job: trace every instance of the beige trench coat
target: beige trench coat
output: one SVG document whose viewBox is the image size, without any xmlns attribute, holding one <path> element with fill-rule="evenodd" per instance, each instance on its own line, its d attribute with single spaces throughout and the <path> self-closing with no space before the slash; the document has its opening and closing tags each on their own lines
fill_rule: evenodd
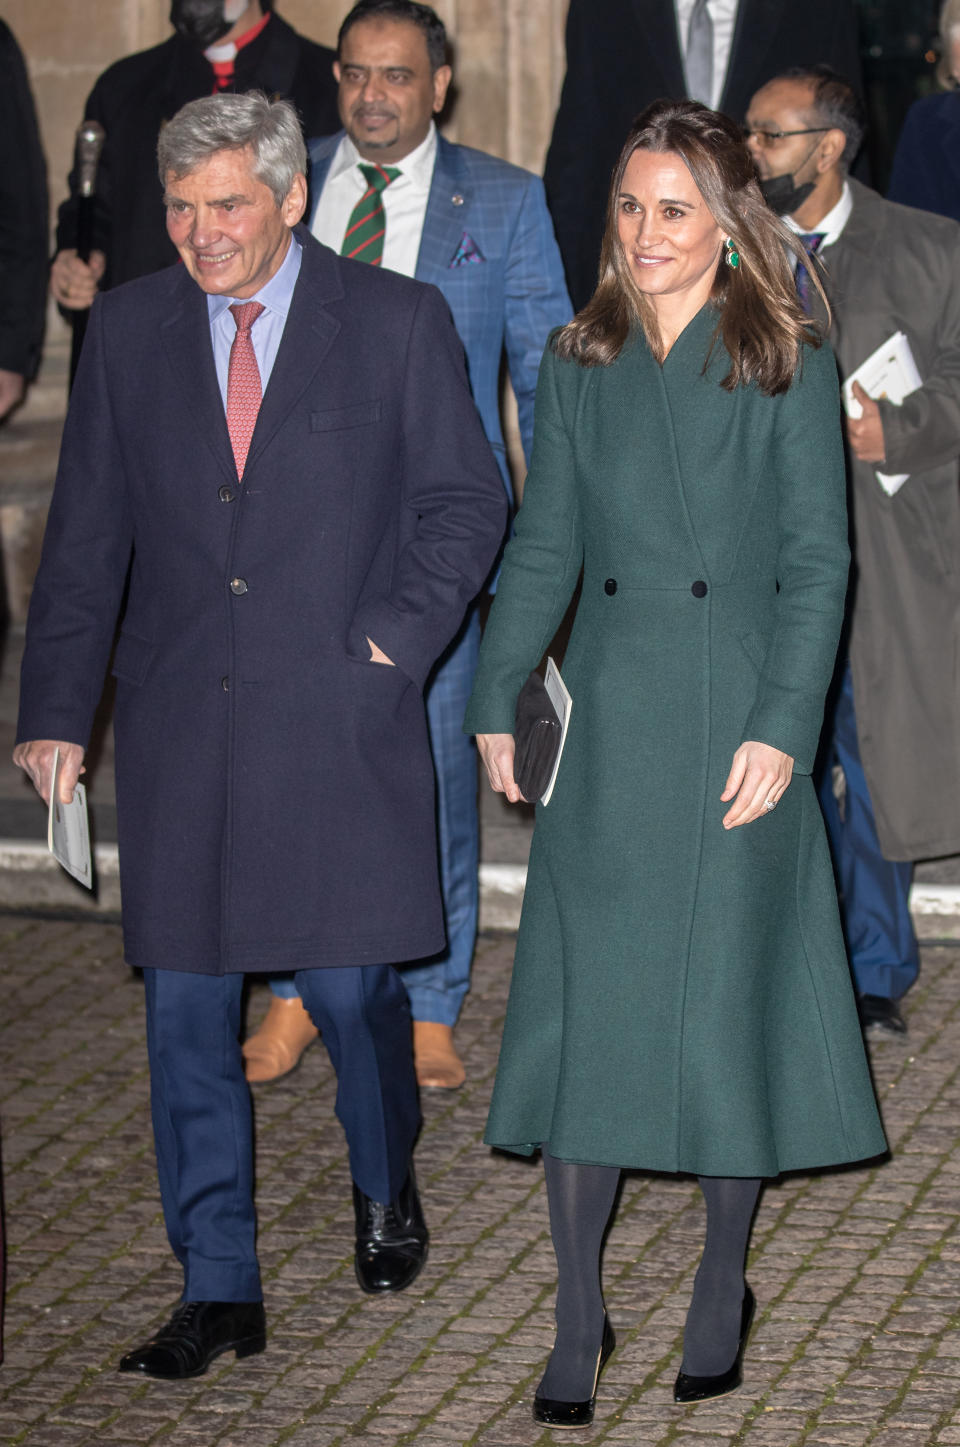
<svg viewBox="0 0 960 1447">
<path fill-rule="evenodd" d="M 830 334 L 842 375 L 847 376 L 898 329 L 907 335 L 924 385 L 900 406 L 880 402 L 886 446 L 885 473 L 910 473 L 909 481 L 891 499 L 876 482 L 874 466 L 849 460 L 851 533 L 855 565 L 851 574 L 849 643 L 860 749 L 884 855 L 891 860 L 908 860 L 960 852 L 960 489 L 960 227 L 952 220 L 890 203 L 852 179 L 853 211 L 838 241 L 824 251 L 825 283 L 834 311 Z"/>
</svg>

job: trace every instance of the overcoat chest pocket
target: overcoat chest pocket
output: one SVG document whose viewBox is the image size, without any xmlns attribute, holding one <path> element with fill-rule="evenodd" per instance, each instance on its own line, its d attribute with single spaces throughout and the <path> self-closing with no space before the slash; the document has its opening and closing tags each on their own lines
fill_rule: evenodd
<svg viewBox="0 0 960 1447">
<path fill-rule="evenodd" d="M 377 399 L 340 408 L 311 412 L 310 417 L 311 432 L 323 432 L 365 426 L 378 423 L 381 419 L 382 401 Z"/>
<path fill-rule="evenodd" d="M 143 683 L 156 651 L 154 644 L 134 634 L 122 631 L 116 645 L 111 672 L 114 677 L 138 686 Z"/>
</svg>

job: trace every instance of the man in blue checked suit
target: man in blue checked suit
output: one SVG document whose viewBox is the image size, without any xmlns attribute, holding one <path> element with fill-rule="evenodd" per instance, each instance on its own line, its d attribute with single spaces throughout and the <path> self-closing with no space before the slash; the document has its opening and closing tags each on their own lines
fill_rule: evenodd
<svg viewBox="0 0 960 1447">
<path fill-rule="evenodd" d="M 438 134 L 432 117 L 442 111 L 451 77 L 445 28 L 433 10 L 412 0 L 360 0 L 341 23 L 335 67 L 343 132 L 310 143 L 311 231 L 340 254 L 432 283 L 447 299 L 466 354 L 473 396 L 509 495 L 511 488 L 499 410 L 499 368 L 505 348 L 525 452 L 529 459 L 537 370 L 549 332 L 572 315 L 560 257 L 540 178 L 485 153 L 450 143 Z M 429 681 L 426 699 L 436 777 L 441 872 L 448 944 L 444 954 L 402 969 L 413 1015 L 417 1077 L 421 1086 L 454 1090 L 466 1075 L 451 1035 L 467 990 L 476 930 L 478 898 L 478 835 L 474 744 L 460 728 L 475 669 L 480 629 L 473 609 Z M 272 1005 L 262 1026 L 243 1046 L 249 1080 L 271 1080 L 291 1070 L 316 1034 L 290 979 L 274 976 Z"/>
</svg>

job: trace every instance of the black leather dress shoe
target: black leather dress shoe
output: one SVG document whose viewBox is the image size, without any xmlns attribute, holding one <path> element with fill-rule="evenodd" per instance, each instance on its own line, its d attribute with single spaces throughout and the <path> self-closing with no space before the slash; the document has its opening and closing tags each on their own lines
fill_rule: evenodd
<svg viewBox="0 0 960 1447">
<path fill-rule="evenodd" d="M 571 1401 L 548 1398 L 537 1393 L 534 1399 L 532 1412 L 535 1422 L 554 1428 L 571 1429 L 590 1425 L 593 1421 L 597 1386 L 600 1373 L 616 1345 L 615 1335 L 607 1317 L 605 1315 L 602 1342 L 594 1379 L 593 1393 L 587 1400 Z"/>
<path fill-rule="evenodd" d="M 266 1343 L 264 1306 L 262 1302 L 235 1302 L 196 1301 L 180 1303 L 167 1323 L 148 1341 L 122 1358 L 118 1370 L 166 1379 L 183 1379 L 203 1374 L 215 1356 L 233 1349 L 238 1359 L 264 1351 Z"/>
<path fill-rule="evenodd" d="M 377 1202 L 367 1196 L 354 1183 L 353 1192 L 356 1228 L 355 1272 L 361 1288 L 371 1294 L 402 1291 L 413 1282 L 426 1260 L 428 1236 L 412 1168 L 397 1198 L 388 1204 Z"/>
<path fill-rule="evenodd" d="M 742 1383 L 742 1359 L 755 1309 L 755 1299 L 750 1287 L 746 1284 L 743 1300 L 739 1342 L 736 1355 L 730 1368 L 723 1373 L 701 1376 L 687 1374 L 681 1370 L 677 1377 L 674 1388 L 674 1401 L 678 1403 L 693 1403 L 724 1395 L 738 1388 Z"/>
<path fill-rule="evenodd" d="M 907 1026 L 900 1012 L 896 1001 L 889 998 L 868 994 L 858 995 L 857 1004 L 862 1032 L 866 1039 L 893 1039 L 901 1042 L 905 1041 L 907 1034 Z"/>
</svg>

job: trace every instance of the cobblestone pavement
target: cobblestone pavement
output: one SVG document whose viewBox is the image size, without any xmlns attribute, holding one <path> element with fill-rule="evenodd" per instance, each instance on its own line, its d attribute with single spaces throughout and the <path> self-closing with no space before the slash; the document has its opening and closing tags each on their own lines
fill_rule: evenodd
<svg viewBox="0 0 960 1447">
<path fill-rule="evenodd" d="M 5 967 L 0 1042 L 0 1117 L 5 1160 L 9 1274 L 6 1360 L 0 1371 L 0 1442 L 26 1447 L 163 1444 L 208 1447 L 331 1447 L 360 1441 L 374 1447 L 521 1447 L 558 1440 L 531 1423 L 529 1403 L 552 1338 L 552 1256 L 539 1166 L 491 1154 L 480 1143 L 510 969 L 511 937 L 485 937 L 459 1036 L 471 1074 L 455 1097 L 428 1096 L 417 1164 L 433 1238 L 428 1265 L 413 1291 L 388 1300 L 363 1298 L 353 1279 L 349 1178 L 333 1104 L 333 1078 L 322 1047 L 314 1047 L 290 1079 L 257 1090 L 258 1191 L 270 1337 L 266 1354 L 241 1362 L 222 1357 L 204 1379 L 171 1386 L 117 1375 L 117 1357 L 167 1314 L 180 1288 L 159 1215 L 149 1133 L 140 982 L 122 965 L 117 925 L 6 918 L 0 918 Z M 876 1081 L 895 1155 L 882 1166 L 784 1180 L 764 1193 L 754 1235 L 749 1274 L 759 1304 L 741 1391 L 716 1403 L 677 1409 L 670 1396 L 702 1227 L 699 1193 L 691 1180 L 628 1176 L 606 1251 L 604 1285 L 619 1344 L 603 1376 L 593 1430 L 565 1434 L 568 1442 L 651 1444 L 733 1442 L 756 1447 L 833 1444 L 909 1447 L 960 1443 L 960 1151 L 960 944 L 927 942 L 921 980 L 909 1001 L 910 1044 L 873 1047 Z M 262 984 L 252 989 L 251 1016 L 266 1006 Z"/>
</svg>

